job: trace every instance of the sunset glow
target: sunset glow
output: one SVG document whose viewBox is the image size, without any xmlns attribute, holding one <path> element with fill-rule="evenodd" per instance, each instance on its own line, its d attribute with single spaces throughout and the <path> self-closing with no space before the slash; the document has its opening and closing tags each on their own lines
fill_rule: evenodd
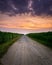
<svg viewBox="0 0 52 65">
<path fill-rule="evenodd" d="M 52 17 L 48 16 L 48 17 L 37 16 L 27 15 L 29 14 L 23 15 L 25 14 L 19 15 L 18 15 L 10 17 L 9 16 L 4 14 L 0 14 L 0 27 L 11 28 L 25 29 L 35 29 L 33 30 L 38 29 L 48 28 L 52 29 Z"/>
</svg>

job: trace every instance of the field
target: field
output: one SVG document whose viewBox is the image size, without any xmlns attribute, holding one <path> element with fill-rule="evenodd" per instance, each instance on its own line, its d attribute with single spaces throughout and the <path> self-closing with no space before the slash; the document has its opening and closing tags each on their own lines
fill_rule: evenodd
<svg viewBox="0 0 52 65">
<path fill-rule="evenodd" d="M 18 38 L 22 36 L 22 34 L 13 33 L 5 32 L 1 32 L 0 30 L 0 58 L 5 54 L 10 46 L 18 39 L 20 39 Z"/>
<path fill-rule="evenodd" d="M 52 48 L 52 32 L 45 32 L 41 33 L 31 33 L 26 35 L 28 36 L 34 40 L 38 41 L 38 42 L 47 46 L 50 48 Z"/>
</svg>

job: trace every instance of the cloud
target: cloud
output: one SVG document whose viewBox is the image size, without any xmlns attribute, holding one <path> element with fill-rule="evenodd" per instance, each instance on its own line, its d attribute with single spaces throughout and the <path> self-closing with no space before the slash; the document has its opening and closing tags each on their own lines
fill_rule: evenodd
<svg viewBox="0 0 52 65">
<path fill-rule="evenodd" d="M 42 14 L 47 15 L 51 15 L 52 17 L 52 0 L 0 0 L 0 11 L 3 13 L 9 13 L 6 15 L 13 15 L 11 16 L 18 14 L 27 13 L 31 12 L 31 14 L 36 15 L 44 15 Z"/>
<path fill-rule="evenodd" d="M 32 6 L 35 12 L 35 14 L 39 15 L 43 14 L 48 15 L 52 15 L 52 0 L 33 0 L 33 2 Z"/>
<path fill-rule="evenodd" d="M 19 29 L 17 28 L 22 29 L 35 29 L 33 30 L 38 29 L 49 28 L 50 29 L 51 28 L 52 30 L 52 17 L 50 17 L 52 16 L 43 18 L 39 16 L 33 17 L 35 16 L 22 15 L 20 16 L 18 15 L 10 17 L 8 15 L 2 14 L 4 15 L 0 15 L 0 19 L 1 17 L 0 22 L 0 27 L 11 28 L 15 28 Z"/>
</svg>

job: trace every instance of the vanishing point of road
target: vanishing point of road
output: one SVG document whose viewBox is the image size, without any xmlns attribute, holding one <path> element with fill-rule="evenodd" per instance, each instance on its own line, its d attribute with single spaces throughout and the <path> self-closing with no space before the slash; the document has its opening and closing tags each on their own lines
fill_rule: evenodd
<svg viewBox="0 0 52 65">
<path fill-rule="evenodd" d="M 52 65 L 52 50 L 42 45 L 37 42 L 32 40 L 28 37 L 26 36 L 22 36 L 19 40 L 14 43 L 8 50 L 7 52 L 1 60 L 2 64 L 5 65 Z"/>
</svg>

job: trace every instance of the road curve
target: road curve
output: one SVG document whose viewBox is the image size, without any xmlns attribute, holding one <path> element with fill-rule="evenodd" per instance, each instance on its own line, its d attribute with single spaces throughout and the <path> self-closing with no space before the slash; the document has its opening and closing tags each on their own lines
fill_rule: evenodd
<svg viewBox="0 0 52 65">
<path fill-rule="evenodd" d="M 19 40 L 14 43 L 8 50 L 8 51 L 1 60 L 2 64 L 5 65 L 52 65 L 52 50 L 40 44 L 35 41 L 32 40 L 26 36 L 22 36 Z"/>
</svg>

